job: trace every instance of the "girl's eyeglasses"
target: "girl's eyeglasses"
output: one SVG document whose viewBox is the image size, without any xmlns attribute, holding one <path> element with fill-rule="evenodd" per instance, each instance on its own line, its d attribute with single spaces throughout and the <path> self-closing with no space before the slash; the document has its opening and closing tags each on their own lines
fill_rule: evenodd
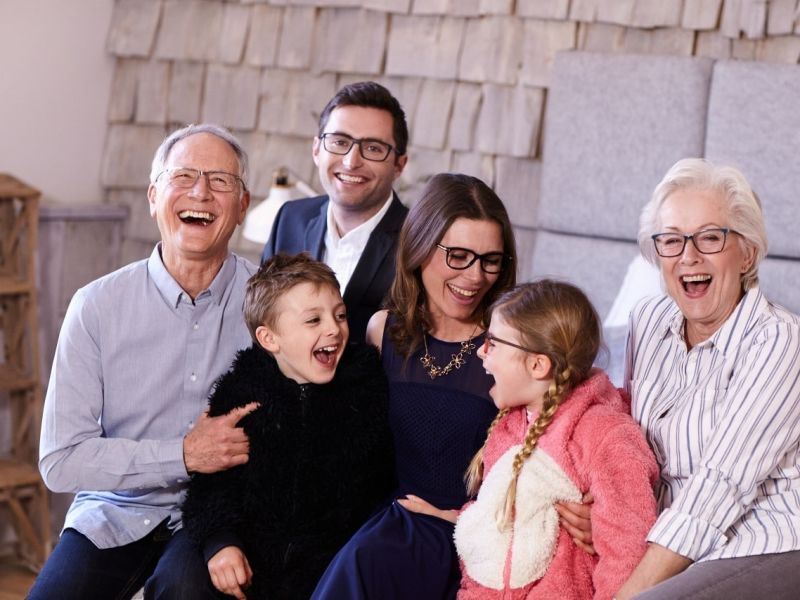
<svg viewBox="0 0 800 600">
<path fill-rule="evenodd" d="M 488 353 L 492 343 L 499 343 L 513 347 L 524 351 L 528 353 L 540 354 L 539 352 L 522 346 L 515 343 L 511 342 L 498 338 L 489 332 L 488 331 L 485 335 L 483 346 L 483 352 Z"/>
</svg>

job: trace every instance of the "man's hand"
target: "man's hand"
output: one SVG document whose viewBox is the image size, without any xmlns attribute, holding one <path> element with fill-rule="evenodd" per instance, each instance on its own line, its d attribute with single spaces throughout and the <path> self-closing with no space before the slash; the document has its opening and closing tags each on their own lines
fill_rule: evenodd
<svg viewBox="0 0 800 600">
<path fill-rule="evenodd" d="M 252 578 L 252 570 L 243 552 L 237 546 L 226 546 L 212 556 L 207 565 L 212 583 L 220 592 L 233 596 L 239 600 L 246 600 L 243 590 L 249 586 Z"/>
<path fill-rule="evenodd" d="M 245 416 L 257 408 L 259 404 L 254 402 L 233 410 L 228 414 L 209 418 L 207 411 L 202 414 L 194 426 L 184 438 L 183 446 L 184 460 L 187 472 L 211 473 L 227 469 L 247 462 L 249 453 L 249 441 L 242 428 L 237 427 L 237 423 Z"/>
<path fill-rule="evenodd" d="M 593 555 L 596 554 L 593 544 L 591 522 L 591 504 L 593 501 L 593 496 L 588 492 L 583 498 L 583 503 L 564 502 L 556 503 L 555 508 L 561 518 L 560 519 L 561 526 L 570 534 L 575 544 L 589 554 Z"/>
</svg>

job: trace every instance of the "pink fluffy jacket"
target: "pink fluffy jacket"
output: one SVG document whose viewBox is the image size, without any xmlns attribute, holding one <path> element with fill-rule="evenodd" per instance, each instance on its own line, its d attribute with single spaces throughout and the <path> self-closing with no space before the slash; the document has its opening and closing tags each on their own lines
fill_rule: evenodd
<svg viewBox="0 0 800 600">
<path fill-rule="evenodd" d="M 461 562 L 462 578 L 459 600 L 504 598 L 517 599 L 609 599 L 621 587 L 646 550 L 646 536 L 657 515 L 653 487 L 658 475 L 657 464 L 638 426 L 629 415 L 629 406 L 603 372 L 597 370 L 562 403 L 531 456 L 524 463 L 518 479 L 513 527 L 505 531 L 499 529 L 496 516 L 503 506 L 512 474 L 512 460 L 521 447 L 529 426 L 524 406 L 513 410 L 496 425 L 484 449 L 484 480 L 476 500 L 463 508 L 453 533 Z M 577 546 L 560 524 L 554 504 L 561 500 L 580 501 L 586 491 L 595 496 L 591 514 L 593 540 L 597 555 L 591 556 Z"/>
</svg>

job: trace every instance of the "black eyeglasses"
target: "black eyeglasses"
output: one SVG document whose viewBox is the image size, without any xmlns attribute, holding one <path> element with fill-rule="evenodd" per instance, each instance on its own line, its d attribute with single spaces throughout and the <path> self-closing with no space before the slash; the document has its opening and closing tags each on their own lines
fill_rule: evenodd
<svg viewBox="0 0 800 600">
<path fill-rule="evenodd" d="M 348 154 L 354 144 L 358 145 L 361 156 L 365 159 L 370 161 L 379 162 L 385 161 L 393 149 L 393 146 L 381 141 L 372 139 L 357 139 L 341 133 L 325 133 L 319 136 L 322 141 L 324 149 L 331 153 L 339 155 L 344 155 Z"/>
<path fill-rule="evenodd" d="M 489 349 L 493 343 L 499 343 L 513 347 L 524 351 L 530 353 L 539 354 L 539 352 L 522 346 L 515 343 L 511 342 L 498 338 L 489 332 L 487 332 L 484 339 L 483 348 L 484 353 L 488 353 Z"/>
<path fill-rule="evenodd" d="M 166 172 L 170 185 L 179 188 L 193 188 L 201 176 L 205 176 L 209 189 L 219 192 L 231 192 L 236 189 L 237 183 L 241 183 L 244 190 L 247 189 L 242 178 L 237 175 L 228 172 L 216 170 L 204 171 L 192 168 L 180 167 L 173 167 L 162 170 L 156 177 L 155 182 Z"/>
<path fill-rule="evenodd" d="M 483 271 L 487 273 L 494 274 L 501 272 L 511 257 L 503 252 L 491 252 L 483 254 L 478 254 L 469 249 L 457 247 L 448 247 L 437 243 L 436 246 L 440 249 L 446 252 L 446 264 L 451 268 L 455 270 L 465 270 L 472 266 L 476 261 L 480 261 L 480 266 Z"/>
<path fill-rule="evenodd" d="M 705 254 L 715 254 L 724 250 L 728 233 L 740 234 L 731 228 L 710 228 L 690 234 L 671 233 L 658 233 L 651 236 L 654 242 L 655 248 L 659 256 L 666 257 L 675 257 L 683 254 L 687 240 L 691 240 L 698 252 Z"/>
</svg>

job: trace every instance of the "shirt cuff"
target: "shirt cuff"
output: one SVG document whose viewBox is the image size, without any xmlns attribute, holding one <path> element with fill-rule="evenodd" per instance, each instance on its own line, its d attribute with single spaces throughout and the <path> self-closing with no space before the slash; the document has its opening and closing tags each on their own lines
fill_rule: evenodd
<svg viewBox="0 0 800 600">
<path fill-rule="evenodd" d="M 244 547 L 242 542 L 238 535 L 231 531 L 218 531 L 207 538 L 203 545 L 203 555 L 206 563 L 218 552 L 222 549 L 229 546 L 233 546 L 237 547 L 243 551 Z"/>
<path fill-rule="evenodd" d="M 648 535 L 647 541 L 656 543 L 695 562 L 719 547 L 724 546 L 727 542 L 727 538 L 724 533 L 707 522 L 678 511 L 668 508 L 663 511 Z"/>
<path fill-rule="evenodd" d="M 167 485 L 171 485 L 174 483 L 180 483 L 187 482 L 189 478 L 184 461 L 183 452 L 183 438 L 179 438 L 174 440 L 164 440 L 160 442 L 157 452 L 160 458 L 160 463 L 162 476 Z"/>
</svg>

